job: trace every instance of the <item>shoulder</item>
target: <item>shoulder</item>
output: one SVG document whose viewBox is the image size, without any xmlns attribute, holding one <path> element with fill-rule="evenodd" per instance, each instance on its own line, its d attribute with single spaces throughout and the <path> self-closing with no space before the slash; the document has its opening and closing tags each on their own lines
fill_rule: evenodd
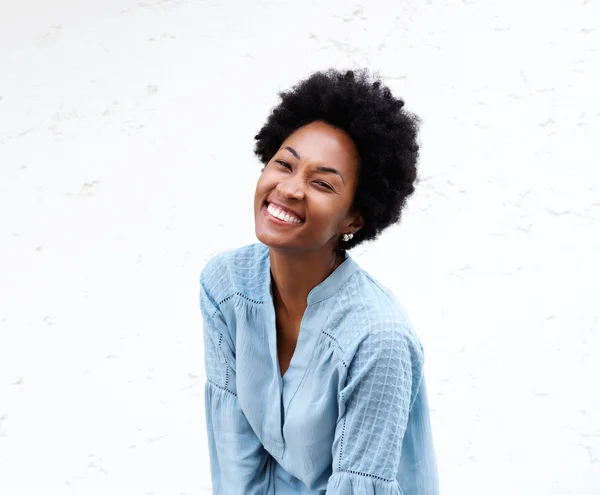
<svg viewBox="0 0 600 495">
<path fill-rule="evenodd" d="M 212 256 L 207 262 L 200 274 L 200 281 L 203 289 L 210 294 L 212 299 L 218 304 L 238 291 L 250 298 L 255 297 L 260 293 L 260 283 L 264 277 L 265 264 L 268 260 L 268 247 L 260 243 L 255 243 L 232 249 L 226 250 Z"/>
<path fill-rule="evenodd" d="M 348 363 L 358 356 L 376 359 L 379 356 L 392 354 L 410 362 L 414 365 L 415 371 L 420 372 L 424 358 L 423 347 L 406 310 L 391 291 L 362 268 L 346 285 L 340 293 L 336 310 L 340 321 L 340 327 L 336 332 Z"/>
</svg>

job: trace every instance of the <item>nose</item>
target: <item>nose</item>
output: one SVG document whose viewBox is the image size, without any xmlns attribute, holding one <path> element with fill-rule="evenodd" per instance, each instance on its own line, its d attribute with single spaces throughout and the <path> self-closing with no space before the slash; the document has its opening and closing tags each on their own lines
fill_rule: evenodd
<svg viewBox="0 0 600 495">
<path fill-rule="evenodd" d="M 287 199 L 303 199 L 304 195 L 304 192 L 301 184 L 299 178 L 295 177 L 290 177 L 287 179 L 279 182 L 276 188 L 281 195 Z"/>
</svg>

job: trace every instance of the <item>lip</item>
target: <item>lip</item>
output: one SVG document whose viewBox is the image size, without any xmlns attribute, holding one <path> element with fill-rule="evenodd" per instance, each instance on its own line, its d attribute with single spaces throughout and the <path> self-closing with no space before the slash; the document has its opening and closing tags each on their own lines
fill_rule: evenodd
<svg viewBox="0 0 600 495">
<path fill-rule="evenodd" d="M 292 215 L 301 220 L 302 224 L 303 223 L 305 219 L 297 212 L 294 210 L 286 207 L 276 202 L 267 200 L 264 205 L 266 210 L 266 207 L 270 204 L 272 204 L 276 206 L 281 210 Z"/>
<path fill-rule="evenodd" d="M 300 223 L 287 222 L 271 215 L 267 209 L 269 202 L 265 202 L 262 207 L 262 213 L 265 217 L 265 219 L 279 226 L 287 228 L 299 227 L 303 225 L 304 221 Z"/>
</svg>

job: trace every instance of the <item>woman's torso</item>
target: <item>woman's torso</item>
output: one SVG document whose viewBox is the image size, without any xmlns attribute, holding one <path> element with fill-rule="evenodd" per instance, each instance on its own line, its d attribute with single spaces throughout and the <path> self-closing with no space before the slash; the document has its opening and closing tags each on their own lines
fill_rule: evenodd
<svg viewBox="0 0 600 495">
<path fill-rule="evenodd" d="M 235 368 L 235 386 L 241 407 L 254 431 L 272 457 L 273 480 L 278 495 L 288 493 L 323 494 L 332 471 L 332 446 L 340 412 L 345 407 L 340 392 L 347 379 L 347 360 L 373 326 L 384 321 L 386 325 L 411 333 L 417 365 L 413 386 L 417 386 L 420 380 L 420 343 L 413 333 L 406 314 L 390 293 L 367 274 L 350 257 L 309 294 L 307 307 L 300 324 L 296 343 L 287 368 L 282 378 L 278 358 L 276 316 L 273 303 L 268 248 L 261 244 L 255 244 L 224 254 L 219 298 L 226 301 L 221 306 L 229 328 Z"/>
</svg>

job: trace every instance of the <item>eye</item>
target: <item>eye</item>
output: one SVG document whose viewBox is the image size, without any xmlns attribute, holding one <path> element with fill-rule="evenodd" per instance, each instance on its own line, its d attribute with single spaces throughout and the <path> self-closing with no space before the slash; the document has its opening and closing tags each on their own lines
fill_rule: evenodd
<svg viewBox="0 0 600 495">
<path fill-rule="evenodd" d="M 315 181 L 315 183 L 332 191 L 334 190 L 328 183 L 321 181 Z"/>
<path fill-rule="evenodd" d="M 280 160 L 276 160 L 276 164 L 277 163 L 291 170 L 291 165 L 288 163 L 284 161 Z"/>
</svg>

